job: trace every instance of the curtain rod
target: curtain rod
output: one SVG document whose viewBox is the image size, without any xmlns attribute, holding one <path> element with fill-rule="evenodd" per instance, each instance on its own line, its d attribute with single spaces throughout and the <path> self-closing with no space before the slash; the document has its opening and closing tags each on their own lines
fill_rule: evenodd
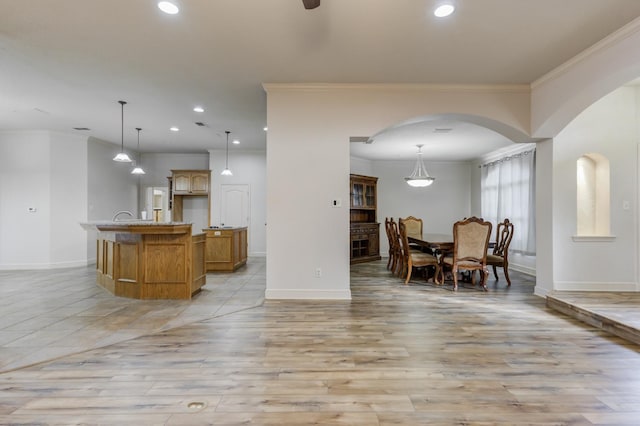
<svg viewBox="0 0 640 426">
<path fill-rule="evenodd" d="M 505 161 L 511 160 L 513 158 L 519 158 L 523 156 L 529 155 L 531 153 L 535 153 L 535 148 L 532 149 L 527 151 L 523 151 L 512 155 L 508 155 L 504 157 L 494 161 L 487 163 L 479 165 L 478 168 L 486 167 L 501 163 Z"/>
</svg>

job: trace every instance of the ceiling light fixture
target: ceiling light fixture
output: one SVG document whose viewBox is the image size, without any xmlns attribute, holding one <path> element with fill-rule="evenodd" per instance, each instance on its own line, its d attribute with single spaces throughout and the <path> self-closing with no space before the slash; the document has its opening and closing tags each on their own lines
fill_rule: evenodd
<svg viewBox="0 0 640 426">
<path fill-rule="evenodd" d="M 455 11 L 455 7 L 453 4 L 449 3 L 445 3 L 438 6 L 434 11 L 434 15 L 439 18 L 446 17 L 450 15 Z"/>
<path fill-rule="evenodd" d="M 179 130 L 179 128 L 175 126 L 171 126 L 173 127 L 170 127 L 170 130 L 174 132 L 178 132 Z"/>
<path fill-rule="evenodd" d="M 193 109 L 194 113 L 195 112 L 201 113 L 204 112 L 204 108 L 200 106 L 195 106 Z"/>
<path fill-rule="evenodd" d="M 229 135 L 231 132 L 227 130 L 226 132 L 225 130 L 226 136 L 226 159 L 225 168 L 221 173 L 221 175 L 226 176 L 232 176 L 232 173 L 228 167 L 229 139 Z"/>
<path fill-rule="evenodd" d="M 164 13 L 173 15 L 178 13 L 179 9 L 177 5 L 169 1 L 161 1 L 157 3 L 159 9 L 164 12 Z"/>
<path fill-rule="evenodd" d="M 263 129 L 264 131 L 268 131 L 268 127 L 265 126 Z"/>
<path fill-rule="evenodd" d="M 405 181 L 412 187 L 425 187 L 431 185 L 436 178 L 430 177 L 422 160 L 422 154 L 421 149 L 423 145 L 419 144 L 415 146 L 419 147 L 418 148 L 417 160 L 416 165 L 411 176 L 405 177 Z"/>
<path fill-rule="evenodd" d="M 134 162 L 135 167 L 134 168 L 131 172 L 131 174 L 137 174 L 135 175 L 145 174 L 145 171 L 142 169 L 140 165 L 141 161 L 138 161 L 136 165 Z M 136 128 L 137 132 L 137 144 L 138 158 L 141 159 L 140 146 L 140 134 L 141 128 Z"/>
<path fill-rule="evenodd" d="M 124 124 L 124 105 L 128 102 L 122 101 L 118 101 L 121 105 L 121 151 L 113 159 L 113 161 L 120 162 L 132 162 L 131 158 L 124 152 L 124 130 L 123 132 Z"/>
<path fill-rule="evenodd" d="M 235 139 L 231 142 L 236 145 L 240 144 L 240 141 L 237 139 Z"/>
</svg>

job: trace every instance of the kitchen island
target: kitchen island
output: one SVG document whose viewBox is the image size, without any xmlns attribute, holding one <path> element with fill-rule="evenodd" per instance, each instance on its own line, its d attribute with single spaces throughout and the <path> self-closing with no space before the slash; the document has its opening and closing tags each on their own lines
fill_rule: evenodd
<svg viewBox="0 0 640 426">
<path fill-rule="evenodd" d="M 211 227 L 202 229 L 206 236 L 206 271 L 233 272 L 247 263 L 247 227 Z"/>
<path fill-rule="evenodd" d="M 82 226 L 94 227 L 98 230 L 97 243 L 97 284 L 117 296 L 141 299 L 190 299 L 206 282 L 205 259 L 205 234 L 192 235 L 192 224 L 176 222 L 163 223 L 148 221 L 134 221 L 108 222 L 90 222 Z"/>
</svg>

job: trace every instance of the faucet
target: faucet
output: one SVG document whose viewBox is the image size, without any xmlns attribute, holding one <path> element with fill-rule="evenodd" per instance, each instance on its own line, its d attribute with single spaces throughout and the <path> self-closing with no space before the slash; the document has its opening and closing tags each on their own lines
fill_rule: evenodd
<svg viewBox="0 0 640 426">
<path fill-rule="evenodd" d="M 122 214 L 127 214 L 132 218 L 134 218 L 134 215 L 129 211 L 118 211 L 113 217 L 112 221 L 117 221 L 118 216 Z"/>
</svg>

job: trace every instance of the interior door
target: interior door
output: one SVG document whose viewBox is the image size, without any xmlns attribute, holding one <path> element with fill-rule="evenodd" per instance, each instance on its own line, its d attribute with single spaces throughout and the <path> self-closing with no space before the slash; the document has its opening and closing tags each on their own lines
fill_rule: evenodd
<svg viewBox="0 0 640 426">
<path fill-rule="evenodd" d="M 221 184 L 221 225 L 235 227 L 248 227 L 250 223 L 250 189 L 248 184 Z"/>
</svg>

